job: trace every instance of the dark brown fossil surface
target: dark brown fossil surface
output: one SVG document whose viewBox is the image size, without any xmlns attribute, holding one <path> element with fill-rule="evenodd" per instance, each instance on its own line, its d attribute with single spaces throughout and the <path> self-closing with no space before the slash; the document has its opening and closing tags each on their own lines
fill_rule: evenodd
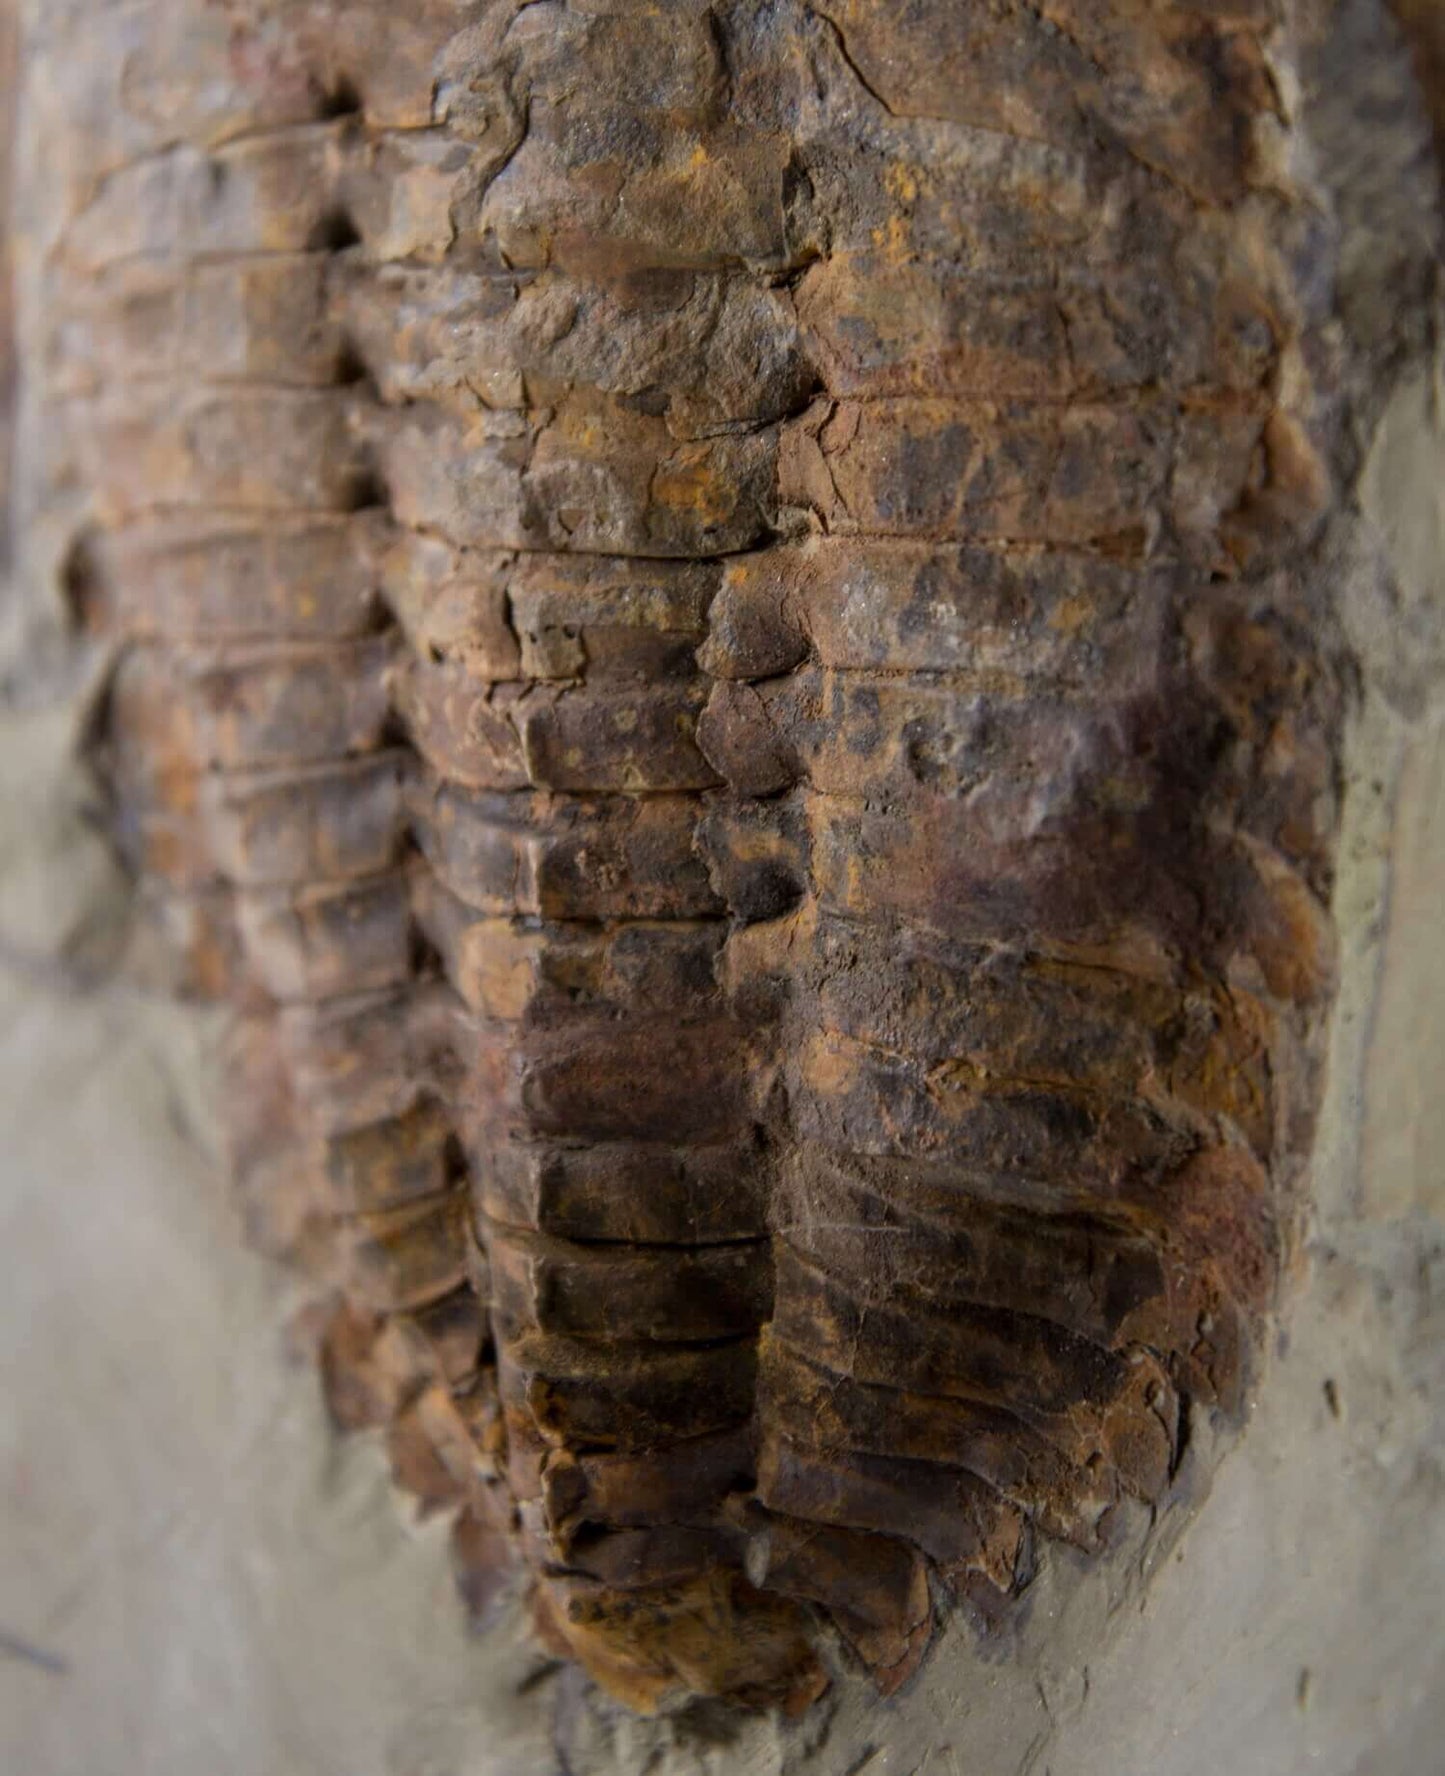
<svg viewBox="0 0 1445 1776">
<path fill-rule="evenodd" d="M 1165 1493 L 1193 1410 L 1238 1415 L 1297 1240 L 1332 970 L 1330 893 L 1341 691 L 1326 590 L 1310 550 L 1331 502 L 1330 232 L 1290 111 L 1299 31 L 1276 3 L 959 5 L 953 0 L 328 4 L 132 7 L 95 83 L 119 124 L 74 139 L 85 191 L 51 259 L 53 489 L 74 519 L 66 580 L 81 616 L 117 646 L 99 752 L 141 905 L 197 990 L 235 1001 L 230 1100 L 236 1174 L 254 1234 L 317 1279 L 317 1347 L 336 1416 L 386 1428 L 401 1481 L 453 1515 L 463 1588 L 480 1611 L 520 1563 L 544 1637 L 636 1707 L 683 1690 L 801 1708 L 825 1686 L 820 1623 L 890 1691 L 912 1674 L 949 1602 L 996 1622 L 1027 1584 L 1039 1535 L 1100 1550 L 1121 1502 Z"/>
</svg>

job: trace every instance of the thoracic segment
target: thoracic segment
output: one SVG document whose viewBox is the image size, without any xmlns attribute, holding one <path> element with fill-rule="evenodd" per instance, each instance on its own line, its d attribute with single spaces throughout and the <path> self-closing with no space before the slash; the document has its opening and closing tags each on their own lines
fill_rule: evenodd
<svg viewBox="0 0 1445 1776">
<path fill-rule="evenodd" d="M 997 34 L 955 6 L 436 4 L 420 7 L 295 5 L 189 38 L 149 9 L 136 55 L 169 109 L 143 116 L 68 225 L 55 275 L 56 479 L 85 489 L 71 588 L 118 645 L 105 744 L 121 844 L 195 988 L 237 1003 L 230 1095 L 237 1176 L 254 1232 L 325 1285 L 320 1360 L 340 1420 L 386 1426 L 402 1483 L 453 1513 L 464 1586 L 480 1609 L 520 1557 L 545 1635 L 637 1707 L 680 1689 L 802 1706 L 825 1682 L 811 1626 L 825 1616 L 886 1691 L 917 1668 L 943 1596 L 995 1613 L 1028 1581 L 1035 1533 L 1099 1548 L 1121 1498 L 1162 1495 L 1191 1401 L 1236 1411 L 1292 1239 L 1329 981 L 1336 694 L 1317 597 L 1297 566 L 1329 494 L 1316 443 L 1310 302 L 1291 269 L 1304 227 L 1282 181 L 1279 20 L 1269 0 L 1212 23 L 1193 9 L 1004 11 Z"/>
</svg>

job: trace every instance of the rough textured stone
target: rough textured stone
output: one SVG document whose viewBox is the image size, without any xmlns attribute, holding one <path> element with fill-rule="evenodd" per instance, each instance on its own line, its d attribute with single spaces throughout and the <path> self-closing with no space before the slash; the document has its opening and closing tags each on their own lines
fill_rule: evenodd
<svg viewBox="0 0 1445 1776">
<path fill-rule="evenodd" d="M 340 1419 L 389 1423 L 397 1475 L 454 1515 L 469 1595 L 488 1596 L 503 1559 L 526 1566 L 543 1636 L 638 1708 L 686 1691 L 801 1709 L 823 1688 L 822 1620 L 890 1692 L 916 1669 L 946 1599 L 996 1623 L 1031 1580 L 1037 1534 L 1098 1549 L 1128 1502 L 1167 1496 L 1189 1412 L 1239 1417 L 1297 1247 L 1335 956 L 1329 918 L 1345 676 L 1323 531 L 1346 455 L 1329 243 L 1284 90 L 1315 25 L 1237 10 L 826 6 L 436 5 L 407 20 L 297 1 L 263 66 L 198 34 L 199 68 L 120 159 L 102 142 L 60 245 L 49 499 L 73 511 L 72 600 L 117 650 L 101 740 L 125 853 L 154 895 L 215 895 L 250 1057 L 236 1063 L 237 1154 L 253 1215 L 328 1294 L 323 1370 Z"/>
</svg>

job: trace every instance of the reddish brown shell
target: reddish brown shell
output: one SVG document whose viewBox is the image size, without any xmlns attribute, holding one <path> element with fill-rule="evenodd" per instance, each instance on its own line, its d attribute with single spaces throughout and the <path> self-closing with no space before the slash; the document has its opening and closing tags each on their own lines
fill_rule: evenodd
<svg viewBox="0 0 1445 1776">
<path fill-rule="evenodd" d="M 946 1598 L 995 1616 L 1027 1583 L 1037 1533 L 1098 1550 L 1120 1499 L 1164 1494 L 1191 1408 L 1238 1412 L 1295 1234 L 1333 970 L 1328 916 L 1340 700 L 1310 543 L 1329 502 L 1318 239 L 1286 172 L 1289 125 L 1272 68 L 1290 49 L 1276 5 L 963 9 L 947 0 L 382 6 L 300 1 L 187 34 L 151 6 L 119 79 L 133 135 L 67 228 L 53 269 L 55 486 L 83 490 L 75 569 L 118 652 L 104 746 L 122 848 L 195 985 L 237 1003 L 230 1097 L 236 1173 L 255 1237 L 306 1267 L 325 1294 L 321 1364 L 340 1421 L 386 1426 L 401 1482 L 453 1516 L 466 1596 L 479 1610 L 520 1561 L 546 1638 L 638 1708 L 679 1689 L 800 1707 L 824 1685 L 815 1625 L 826 1618 L 887 1692 L 915 1670 Z"/>
</svg>

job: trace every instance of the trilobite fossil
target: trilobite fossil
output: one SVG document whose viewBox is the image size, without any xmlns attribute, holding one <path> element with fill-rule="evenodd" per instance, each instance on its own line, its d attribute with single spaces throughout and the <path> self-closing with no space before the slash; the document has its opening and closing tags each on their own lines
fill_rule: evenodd
<svg viewBox="0 0 1445 1776">
<path fill-rule="evenodd" d="M 1298 1234 L 1329 996 L 1341 682 L 1315 540 L 1331 501 L 1330 250 L 1287 98 L 1301 24 L 1276 3 L 963 7 L 949 0 L 298 4 L 136 9 L 109 79 L 120 127 L 86 147 L 93 177 L 53 256 L 55 480 L 77 501 L 70 587 L 116 652 L 99 754 L 140 901 L 202 990 L 235 1002 L 228 1104 L 237 1181 L 255 1235 L 316 1278 L 324 1380 L 342 1422 L 385 1426 L 402 1482 L 453 1513 L 462 1580 L 478 1608 L 520 1566 L 544 1637 L 636 1707 L 680 1690 L 801 1707 L 821 1690 L 820 1623 L 890 1692 L 914 1671 L 950 1601 L 995 1621 L 1028 1582 L 1037 1536 L 1100 1549 L 1124 1499 L 1164 1496 L 1190 1410 L 1239 1414 Z"/>
</svg>

